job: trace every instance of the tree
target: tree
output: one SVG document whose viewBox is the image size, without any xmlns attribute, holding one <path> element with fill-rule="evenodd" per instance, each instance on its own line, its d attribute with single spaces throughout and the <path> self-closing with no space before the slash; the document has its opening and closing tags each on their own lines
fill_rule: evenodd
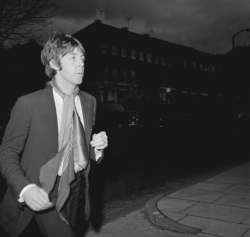
<svg viewBox="0 0 250 237">
<path fill-rule="evenodd" d="M 50 24 L 52 20 L 56 13 L 57 7 L 53 0 L 0 0 L 0 48 L 6 47 L 6 45 L 12 45 L 18 42 L 26 41 L 32 39 L 36 39 L 40 37 L 34 35 L 42 28 Z"/>
</svg>

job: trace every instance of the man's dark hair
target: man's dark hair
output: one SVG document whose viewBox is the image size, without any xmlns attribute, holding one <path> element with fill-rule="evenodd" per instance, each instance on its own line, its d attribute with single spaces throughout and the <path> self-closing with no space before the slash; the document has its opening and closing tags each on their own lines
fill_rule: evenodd
<svg viewBox="0 0 250 237">
<path fill-rule="evenodd" d="M 59 67 L 60 71 L 62 69 L 60 61 L 62 57 L 63 57 L 67 54 L 72 52 L 75 48 L 77 48 L 84 53 L 85 51 L 81 43 L 70 35 L 56 32 L 54 32 L 54 33 L 49 39 L 45 45 L 41 53 L 41 60 L 45 67 L 45 71 L 46 75 L 50 78 L 54 77 L 57 71 L 50 66 L 50 62 L 53 61 L 54 64 Z"/>
</svg>

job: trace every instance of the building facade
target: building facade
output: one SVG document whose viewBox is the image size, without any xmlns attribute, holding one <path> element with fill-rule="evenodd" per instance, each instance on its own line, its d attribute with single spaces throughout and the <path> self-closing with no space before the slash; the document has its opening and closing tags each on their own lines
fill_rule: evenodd
<svg viewBox="0 0 250 237">
<path fill-rule="evenodd" d="M 221 94 L 222 86 L 222 68 L 218 56 L 206 53 L 184 46 L 175 44 L 152 37 L 148 34 L 142 35 L 131 32 L 125 27 L 120 29 L 115 27 L 104 24 L 99 20 L 96 21 L 73 35 L 76 38 L 82 43 L 86 50 L 86 66 L 84 82 L 83 86 L 88 87 L 100 101 L 121 101 L 132 98 L 136 99 L 141 98 L 157 97 L 161 101 L 165 102 L 170 100 L 174 102 L 178 101 L 181 97 L 183 91 L 188 93 L 191 97 L 195 97 L 198 93 Z"/>
</svg>

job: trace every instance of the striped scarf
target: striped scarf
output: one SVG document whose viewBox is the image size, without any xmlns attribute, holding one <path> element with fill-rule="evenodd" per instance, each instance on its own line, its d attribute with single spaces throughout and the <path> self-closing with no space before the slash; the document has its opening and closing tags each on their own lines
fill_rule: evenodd
<svg viewBox="0 0 250 237">
<path fill-rule="evenodd" d="M 61 219 L 68 223 L 61 213 L 62 208 L 69 195 L 70 191 L 70 183 L 75 179 L 74 166 L 74 159 L 76 159 L 75 162 L 79 164 L 82 168 L 86 168 L 88 163 L 86 149 L 82 152 L 85 156 L 81 157 L 81 153 L 82 147 L 86 146 L 86 144 L 75 144 L 75 137 L 74 133 L 80 133 L 77 131 L 75 131 L 75 122 L 78 127 L 82 126 L 76 111 L 74 107 L 74 99 L 79 93 L 79 89 L 77 86 L 72 94 L 73 95 L 68 95 L 62 92 L 62 91 L 54 79 L 46 84 L 50 86 L 64 99 L 63 106 L 61 125 L 59 136 L 59 152 L 48 162 L 41 168 L 40 173 L 40 182 L 44 190 L 49 194 L 52 190 L 60 167 L 61 171 L 61 176 L 58 191 L 58 196 L 56 204 L 56 208 L 58 212 Z"/>
</svg>

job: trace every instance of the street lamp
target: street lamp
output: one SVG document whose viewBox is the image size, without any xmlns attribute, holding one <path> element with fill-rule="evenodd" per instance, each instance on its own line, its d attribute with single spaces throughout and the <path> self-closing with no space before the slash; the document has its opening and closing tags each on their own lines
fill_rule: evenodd
<svg viewBox="0 0 250 237">
<path fill-rule="evenodd" d="M 234 49 L 235 45 L 235 37 L 242 32 L 247 31 L 245 32 L 250 32 L 250 28 L 248 29 L 241 30 L 236 33 L 232 36 L 232 49 Z"/>
</svg>

